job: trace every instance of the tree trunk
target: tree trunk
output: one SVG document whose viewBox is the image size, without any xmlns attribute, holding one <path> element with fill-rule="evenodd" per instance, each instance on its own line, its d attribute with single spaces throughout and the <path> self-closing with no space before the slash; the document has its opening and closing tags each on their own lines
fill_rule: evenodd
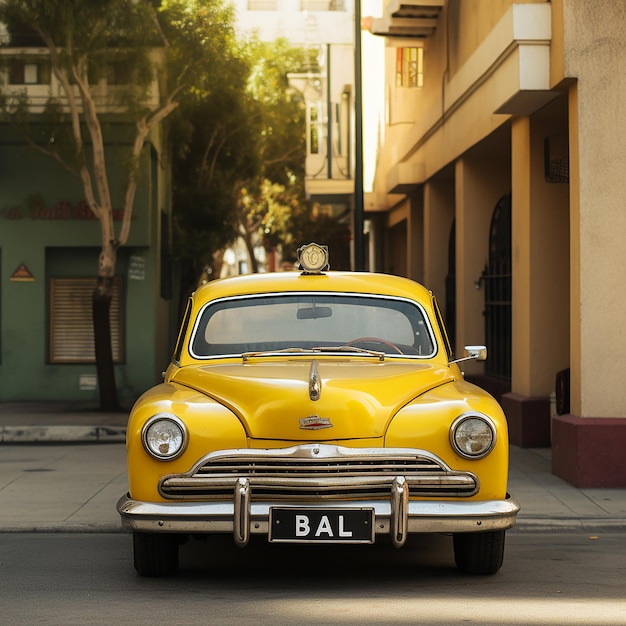
<svg viewBox="0 0 626 626">
<path fill-rule="evenodd" d="M 247 250 L 249 258 L 250 264 L 250 273 L 258 273 L 259 269 L 258 266 L 258 262 L 254 254 L 254 248 L 251 235 L 246 231 L 243 237 Z"/>
<path fill-rule="evenodd" d="M 116 385 L 111 339 L 110 310 L 113 293 L 113 279 L 109 277 L 98 277 L 97 286 L 93 293 L 92 307 L 96 364 L 100 401 L 100 410 L 105 411 L 116 411 L 120 409 Z"/>
</svg>

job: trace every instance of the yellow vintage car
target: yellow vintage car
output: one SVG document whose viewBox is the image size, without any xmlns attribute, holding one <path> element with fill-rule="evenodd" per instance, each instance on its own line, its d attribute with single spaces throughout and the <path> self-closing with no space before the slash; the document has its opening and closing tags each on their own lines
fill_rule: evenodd
<svg viewBox="0 0 626 626">
<path fill-rule="evenodd" d="M 502 566 L 506 530 L 514 525 L 519 505 L 508 493 L 508 425 L 499 404 L 485 391 L 465 381 L 450 347 L 434 295 L 423 286 L 402 277 L 371 273 L 329 271 L 327 248 L 311 243 L 300 249 L 299 270 L 214 280 L 198 289 L 190 298 L 173 357 L 162 383 L 143 394 L 132 409 L 127 428 L 127 460 L 129 491 L 117 504 L 124 527 L 133 531 L 134 567 L 143 576 L 168 576 L 178 568 L 178 548 L 188 537 L 219 533 L 230 535 L 238 546 L 245 547 L 253 534 L 264 535 L 269 542 L 368 544 L 385 535 L 400 549 L 411 533 L 452 533 L 456 567 L 468 574 L 494 574 Z M 465 358 L 486 358 L 484 346 L 467 346 Z"/>
</svg>

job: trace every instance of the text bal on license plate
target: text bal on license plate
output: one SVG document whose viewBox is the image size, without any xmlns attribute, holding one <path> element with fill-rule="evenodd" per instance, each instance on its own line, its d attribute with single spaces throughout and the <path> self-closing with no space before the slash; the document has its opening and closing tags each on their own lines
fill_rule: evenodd
<svg viewBox="0 0 626 626">
<path fill-rule="evenodd" d="M 307 509 L 271 507 L 270 512 L 270 520 L 269 541 L 276 542 L 362 543 L 374 543 L 374 522 L 373 509 L 337 509 L 333 508 Z"/>
</svg>

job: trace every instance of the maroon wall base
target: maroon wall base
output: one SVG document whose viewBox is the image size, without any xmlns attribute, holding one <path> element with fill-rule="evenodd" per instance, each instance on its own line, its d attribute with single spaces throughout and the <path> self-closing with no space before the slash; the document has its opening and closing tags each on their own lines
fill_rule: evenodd
<svg viewBox="0 0 626 626">
<path fill-rule="evenodd" d="M 581 418 L 571 415 L 562 415 L 553 417 L 552 430 L 552 473 L 579 488 L 599 487 L 604 488 L 626 488 L 626 464 L 624 460 L 624 450 L 626 443 L 626 418 Z"/>
<path fill-rule="evenodd" d="M 510 382 L 481 375 L 473 375 L 469 374 L 464 377 L 467 381 L 480 387 L 489 393 L 500 403 L 503 395 L 511 391 Z"/>
<path fill-rule="evenodd" d="M 509 427 L 509 435 L 510 443 L 524 448 L 537 447 L 550 447 L 551 442 L 550 403 L 549 397 L 529 397 L 510 392 L 501 396 L 501 403 L 505 413 Z"/>
</svg>

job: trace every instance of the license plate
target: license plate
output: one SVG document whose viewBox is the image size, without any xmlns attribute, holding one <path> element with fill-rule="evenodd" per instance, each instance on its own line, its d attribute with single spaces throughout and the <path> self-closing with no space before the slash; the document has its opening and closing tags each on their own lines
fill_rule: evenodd
<svg viewBox="0 0 626 626">
<path fill-rule="evenodd" d="M 333 508 L 307 509 L 271 507 L 270 515 L 269 542 L 286 542 L 290 543 L 301 542 L 334 543 L 374 543 L 374 520 L 373 509 L 341 509 Z"/>
</svg>

